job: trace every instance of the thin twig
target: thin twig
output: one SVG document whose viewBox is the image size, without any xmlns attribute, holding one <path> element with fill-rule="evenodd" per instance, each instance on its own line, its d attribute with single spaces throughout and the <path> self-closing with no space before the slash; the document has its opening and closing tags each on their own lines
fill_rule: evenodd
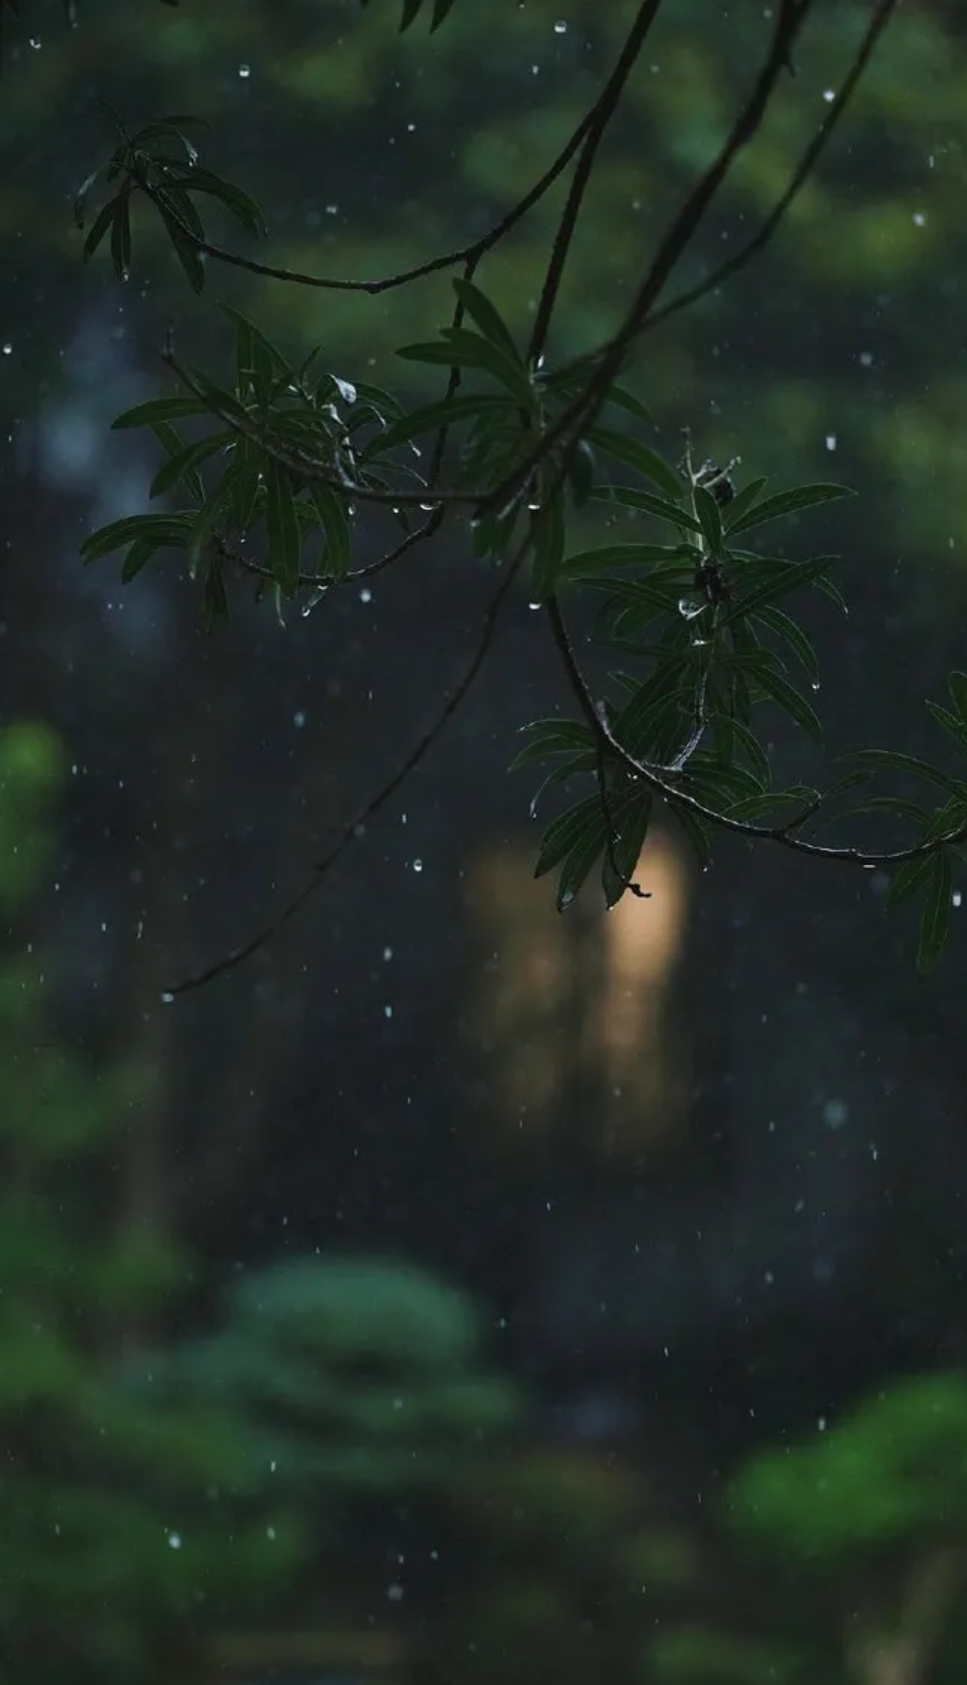
<svg viewBox="0 0 967 1685">
<path fill-rule="evenodd" d="M 163 998 L 167 1001 L 195 990 L 236 968 L 272 941 L 289 921 L 314 895 L 328 873 L 367 823 L 379 813 L 424 758 L 448 723 L 458 711 L 485 663 L 497 626 L 499 617 L 512 588 L 524 554 L 522 549 L 508 565 L 485 613 L 477 643 L 455 686 L 435 718 L 379 790 L 369 798 L 338 834 L 328 850 L 314 864 L 311 875 L 300 890 L 275 917 L 243 944 L 200 971 L 184 979 L 164 992 Z"/>
<path fill-rule="evenodd" d="M 554 239 L 529 345 L 528 362 L 535 367 L 544 352 L 566 262 L 574 236 L 583 200 L 589 184 L 599 145 L 620 103 L 622 95 L 664 0 L 642 0 L 636 19 L 625 41 L 613 70 L 594 108 L 582 146 L 565 205 Z"/>
<path fill-rule="evenodd" d="M 649 330 L 690 306 L 719 287 L 767 245 L 808 179 L 852 97 L 880 37 L 900 0 L 879 0 L 853 62 L 840 90 L 822 123 L 800 158 L 787 187 L 758 231 L 735 253 L 712 271 L 700 282 L 678 294 L 664 306 L 650 312 L 642 328 Z"/>
<path fill-rule="evenodd" d="M 195 250 L 224 264 L 266 278 L 315 289 L 375 295 L 396 289 L 437 272 L 471 262 L 476 263 L 504 239 L 507 235 L 549 191 L 578 150 L 593 121 L 597 107 L 597 101 L 577 126 L 557 157 L 532 187 L 486 234 L 463 246 L 388 276 L 368 280 L 319 276 L 285 267 L 260 263 L 203 238 L 182 218 L 177 208 L 166 202 L 164 213 L 166 222 L 174 222 Z M 150 199 L 156 199 L 152 185 L 139 170 L 136 175 L 137 184 Z"/>
</svg>

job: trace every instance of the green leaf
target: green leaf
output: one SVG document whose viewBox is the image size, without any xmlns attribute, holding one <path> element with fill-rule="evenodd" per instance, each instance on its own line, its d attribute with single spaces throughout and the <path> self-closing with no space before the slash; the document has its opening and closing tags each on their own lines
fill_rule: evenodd
<svg viewBox="0 0 967 1685">
<path fill-rule="evenodd" d="M 967 742 L 967 675 L 959 671 L 955 671 L 950 674 L 948 681 L 949 692 L 962 728 L 962 737 Z"/>
<path fill-rule="evenodd" d="M 764 786 L 768 786 L 771 781 L 772 771 L 768 756 L 756 736 L 743 721 L 731 714 L 726 717 L 732 733 L 744 752 L 751 766 L 754 777 Z"/>
<path fill-rule="evenodd" d="M 609 909 L 618 903 L 626 892 L 636 870 L 647 835 L 653 808 L 653 799 L 650 792 L 646 791 L 638 795 L 628 804 L 620 821 L 616 823 L 616 834 L 609 849 L 606 834 L 602 870 L 602 883 L 606 905 Z"/>
<path fill-rule="evenodd" d="M 204 192 L 216 198 L 224 204 L 247 230 L 257 236 L 264 236 L 267 231 L 262 211 L 258 203 L 240 188 L 214 173 L 197 165 L 193 165 L 189 173 L 183 178 L 184 184 L 191 192 Z"/>
<path fill-rule="evenodd" d="M 723 524 L 726 534 L 730 533 L 735 525 L 760 498 L 763 489 L 767 482 L 765 478 L 761 477 L 753 480 L 737 490 L 735 496 L 722 512 Z"/>
<path fill-rule="evenodd" d="M 591 497 L 595 481 L 595 462 L 594 453 L 587 440 L 581 438 L 571 456 L 567 468 L 567 478 L 575 507 L 582 508 Z"/>
<path fill-rule="evenodd" d="M 768 561 L 762 558 L 755 558 L 763 564 L 761 581 L 736 600 L 729 611 L 728 620 L 743 618 L 754 611 L 758 613 L 767 605 L 807 585 L 817 582 L 825 573 L 834 558 L 822 556 L 799 563 L 785 563 L 775 559 Z"/>
<path fill-rule="evenodd" d="M 112 261 L 117 279 L 123 282 L 129 278 L 132 251 L 130 217 L 130 188 L 127 183 L 116 200 L 117 209 L 113 221 L 111 233 L 111 249 Z"/>
<path fill-rule="evenodd" d="M 791 805 L 799 812 L 818 799 L 819 792 L 812 788 L 797 786 L 786 789 L 764 791 L 739 799 L 725 810 L 730 818 L 746 821 L 754 821 L 770 814 L 778 807 Z M 789 824 L 788 818 L 780 823 Z"/>
<path fill-rule="evenodd" d="M 926 877 L 932 870 L 932 857 L 928 854 L 922 854 L 906 861 L 894 872 L 885 900 L 885 908 L 891 910 L 910 898 Z"/>
<path fill-rule="evenodd" d="M 693 489 L 696 510 L 709 552 L 714 557 L 720 557 L 723 546 L 723 538 L 721 514 L 718 504 L 710 492 L 703 485 L 695 485 Z"/>
<path fill-rule="evenodd" d="M 396 355 L 407 360 L 452 367 L 480 369 L 487 373 L 508 391 L 522 407 L 529 411 L 533 407 L 534 393 L 525 369 L 516 358 L 512 358 L 483 336 L 464 329 L 445 329 L 440 341 L 420 342 L 401 348 Z"/>
<path fill-rule="evenodd" d="M 543 602 L 551 595 L 558 580 L 563 559 L 566 536 L 563 497 L 558 493 L 531 515 L 531 539 L 533 550 L 531 576 L 534 599 Z"/>
<path fill-rule="evenodd" d="M 108 231 L 113 226 L 116 216 L 120 215 L 121 207 L 121 196 L 119 193 L 102 207 L 85 239 L 83 247 L 83 258 L 85 262 L 90 259 Z"/>
<path fill-rule="evenodd" d="M 430 28 L 430 33 L 434 32 L 442 25 L 457 0 L 434 0 L 434 4 Z"/>
<path fill-rule="evenodd" d="M 227 472 L 209 500 L 198 513 L 193 523 L 187 549 L 187 565 L 189 577 L 196 581 L 204 567 L 206 576 L 211 562 L 212 542 L 218 522 L 221 518 L 231 490 L 231 473 Z"/>
<path fill-rule="evenodd" d="M 507 413 L 507 399 L 490 394 L 459 394 L 436 401 L 401 417 L 387 428 L 368 446 L 364 456 L 387 451 L 429 432 L 435 432 L 442 428 L 449 428 L 464 420 L 482 418 Z"/>
<path fill-rule="evenodd" d="M 967 729 L 958 714 L 952 713 L 941 705 L 932 702 L 928 700 L 926 704 L 928 710 L 941 726 L 953 736 L 959 747 L 967 747 Z"/>
<path fill-rule="evenodd" d="M 639 566 L 645 563 L 668 563 L 698 561 L 697 551 L 681 546 L 674 547 L 632 543 L 628 544 L 605 546 L 572 554 L 563 561 L 560 572 L 561 578 L 575 581 L 585 577 L 594 577 L 607 568 L 616 567 Z"/>
<path fill-rule="evenodd" d="M 670 803 L 671 811 L 692 846 L 700 865 L 704 868 L 710 864 L 712 855 L 712 835 L 708 824 L 702 817 L 686 807 L 675 803 Z"/>
<path fill-rule="evenodd" d="M 670 499 L 626 486 L 604 486 L 595 489 L 592 495 L 598 500 L 617 503 L 651 513 L 662 519 L 670 522 L 680 529 L 687 529 L 698 533 L 702 532 L 701 522 L 688 511 Z"/>
<path fill-rule="evenodd" d="M 655 424 L 652 414 L 642 402 L 625 388 L 614 384 L 609 388 L 606 401 L 632 415 L 646 426 L 654 428 Z"/>
<path fill-rule="evenodd" d="M 204 288 L 205 276 L 205 266 L 197 245 L 183 225 L 184 222 L 198 221 L 197 214 L 187 200 L 189 216 L 184 216 L 183 195 L 179 197 L 156 187 L 153 197 L 177 257 L 193 291 L 200 294 Z M 202 232 L 196 237 L 204 238 Z"/>
<path fill-rule="evenodd" d="M 772 668 L 760 668 L 755 671 L 755 683 L 768 693 L 774 701 L 786 711 L 806 733 L 820 743 L 823 739 L 823 728 L 817 714 L 810 704 L 791 684 Z"/>
<path fill-rule="evenodd" d="M 268 458 L 265 467 L 266 493 L 266 517 L 268 541 L 268 556 L 270 568 L 284 595 L 291 598 L 297 587 L 300 571 L 301 549 L 301 536 L 290 474 L 275 458 Z"/>
<path fill-rule="evenodd" d="M 117 430 L 145 426 L 153 426 L 159 422 L 178 420 L 191 416 L 209 413 L 206 405 L 194 396 L 174 396 L 169 398 L 154 399 L 138 405 L 120 415 L 111 425 L 113 430 Z"/>
<path fill-rule="evenodd" d="M 899 751 L 876 749 L 866 749 L 855 752 L 848 757 L 849 762 L 859 770 L 875 773 L 879 771 L 891 771 L 916 777 L 935 784 L 954 795 L 962 793 L 963 785 L 942 770 L 919 758 Z"/>
<path fill-rule="evenodd" d="M 816 483 L 795 488 L 756 503 L 736 520 L 728 521 L 728 528 L 730 535 L 747 530 L 755 526 L 813 506 L 854 494 L 851 488 L 831 483 Z"/>
<path fill-rule="evenodd" d="M 516 770 L 530 762 L 554 755 L 587 749 L 593 742 L 588 726 L 578 721 L 549 717 L 535 720 L 522 729 L 530 735 L 530 741 L 519 751 L 510 764 L 510 771 Z"/>
<path fill-rule="evenodd" d="M 84 563 L 89 564 L 124 546 L 143 540 L 149 540 L 157 546 L 181 547 L 186 543 L 191 524 L 191 517 L 174 514 L 145 514 L 124 518 L 99 529 L 82 542 L 80 552 Z"/>
<path fill-rule="evenodd" d="M 283 357 L 254 323 L 234 307 L 223 304 L 219 307 L 235 326 L 236 334 L 235 358 L 236 362 L 236 384 L 239 396 L 244 401 L 251 394 L 261 401 L 265 399 L 272 382 L 283 376 L 291 377 L 291 370 Z"/>
<path fill-rule="evenodd" d="M 454 279 L 453 286 L 459 300 L 484 337 L 501 350 L 513 361 L 517 362 L 526 378 L 524 365 L 513 337 L 496 308 L 480 289 L 465 279 Z"/>
<path fill-rule="evenodd" d="M 318 514 L 325 534 L 326 544 L 323 560 L 323 568 L 326 574 L 337 580 L 343 578 L 349 570 L 352 559 L 352 545 L 350 520 L 343 500 L 335 488 L 317 481 L 310 484 L 310 496 Z"/>
<path fill-rule="evenodd" d="M 605 454 L 634 468 L 676 504 L 684 496 L 684 482 L 674 469 L 655 451 L 626 435 L 604 426 L 596 426 L 587 433 L 589 441 Z"/>
<path fill-rule="evenodd" d="M 596 800 L 597 817 L 596 824 L 588 826 L 565 859 L 560 872 L 556 893 L 556 905 L 559 912 L 565 912 L 573 903 L 607 843 L 607 826 L 599 796 Z"/>
<path fill-rule="evenodd" d="M 931 858 L 931 868 L 921 922 L 918 962 L 918 969 L 923 973 L 932 970 L 940 956 L 946 943 L 951 913 L 953 890 L 952 866 L 949 850 L 941 848 Z"/>
<path fill-rule="evenodd" d="M 599 847 L 604 844 L 604 829 L 600 796 L 596 794 L 581 801 L 553 820 L 546 829 L 541 841 L 534 873 L 535 879 L 545 875 L 561 862 L 582 841 L 598 834 L 600 838 Z"/>
<path fill-rule="evenodd" d="M 231 432 L 220 432 L 191 443 L 176 454 L 169 457 L 156 474 L 149 490 L 149 496 L 153 499 L 168 492 L 183 478 L 187 478 L 206 460 L 232 443 L 234 436 Z"/>
<path fill-rule="evenodd" d="M 139 538 L 130 548 L 122 566 L 121 579 L 123 583 L 127 583 L 134 579 L 147 563 L 157 553 L 158 545 L 148 538 Z"/>
<path fill-rule="evenodd" d="M 851 819 L 867 813 L 887 813 L 913 821 L 923 828 L 929 823 L 929 816 L 926 810 L 910 799 L 890 794 L 873 796 L 848 811 Z"/>
<path fill-rule="evenodd" d="M 767 607 L 759 610 L 755 616 L 756 620 L 792 649 L 814 685 L 819 683 L 819 664 L 815 651 L 809 639 L 796 622 L 787 614 L 775 607 Z"/>
</svg>

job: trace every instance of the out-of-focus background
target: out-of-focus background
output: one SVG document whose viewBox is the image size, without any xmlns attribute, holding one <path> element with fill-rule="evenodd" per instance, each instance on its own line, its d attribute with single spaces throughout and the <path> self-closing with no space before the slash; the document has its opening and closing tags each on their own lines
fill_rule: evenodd
<svg viewBox="0 0 967 1685">
<path fill-rule="evenodd" d="M 82 268 L 70 197 L 113 143 L 99 98 L 134 122 L 175 109 L 210 119 L 203 159 L 263 200 L 273 262 L 370 278 L 474 238 L 527 190 L 595 96 L 634 10 L 618 0 L 462 0 L 440 33 L 399 35 L 392 0 L 183 0 L 83 0 L 74 32 L 53 0 L 27 0 L 8 34 L 0 103 L 0 401 L 3 407 L 0 611 L 0 1673 L 5 1685 L 446 1681 L 450 1685 L 954 1683 L 967 1665 L 966 958 L 958 919 L 937 976 L 917 980 L 913 922 L 883 913 L 886 880 L 725 843 L 702 875 L 672 827 L 656 830 L 640 863 L 653 899 L 556 915 L 547 883 L 535 884 L 527 775 L 506 776 L 524 721 L 568 704 L 559 670 L 522 593 L 470 700 L 426 763 L 274 944 L 208 989 L 163 1005 L 164 987 L 245 937 L 293 892 L 340 825 L 402 758 L 459 672 L 494 580 L 456 536 L 285 626 L 238 591 L 232 628 L 205 636 L 192 590 L 164 560 L 124 588 L 113 560 L 82 570 L 77 546 L 94 526 L 142 508 L 156 462 L 148 436 L 107 431 L 118 411 L 164 389 L 164 330 L 217 377 L 232 354 L 213 299 L 248 310 L 294 359 L 321 343 L 323 367 L 422 399 L 433 388 L 393 351 L 447 320 L 447 276 L 374 299 L 271 285 L 214 265 L 198 302 L 148 214 L 137 222 L 133 279 L 119 286 L 105 256 Z M 690 423 L 698 450 L 784 483 L 843 479 L 859 496 L 790 530 L 789 553 L 840 552 L 848 619 L 820 599 L 803 611 L 822 651 L 830 755 L 869 744 L 944 756 L 923 704 L 964 659 L 967 193 L 967 12 L 952 0 L 901 7 L 843 129 L 771 246 L 724 288 L 647 339 L 634 376 L 670 455 Z M 669 0 L 603 160 L 569 268 L 554 354 L 568 355 L 607 334 L 663 226 L 717 143 L 767 43 L 769 7 Z M 779 103 L 695 242 L 679 280 L 694 280 L 738 246 L 772 205 L 847 68 L 868 9 L 839 0 L 819 8 Z M 553 196 L 480 271 L 516 331 L 526 333 L 559 200 Z M 775 756 L 807 778 L 825 766 L 775 718 Z"/>
</svg>

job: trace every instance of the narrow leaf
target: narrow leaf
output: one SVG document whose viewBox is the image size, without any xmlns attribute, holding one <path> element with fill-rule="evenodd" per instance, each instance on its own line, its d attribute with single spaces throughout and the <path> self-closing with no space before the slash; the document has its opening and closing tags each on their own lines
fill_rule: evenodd
<svg viewBox="0 0 967 1685">
<path fill-rule="evenodd" d="M 757 503 L 736 521 L 729 522 L 730 534 L 741 532 L 768 521 L 820 504 L 854 494 L 850 488 L 832 483 L 817 483 L 799 487 L 773 496 Z"/>
<path fill-rule="evenodd" d="M 269 565 L 284 595 L 288 597 L 293 595 L 297 587 L 300 570 L 301 536 L 290 477 L 286 469 L 273 458 L 268 458 L 265 468 L 266 488 L 266 515 Z"/>
<path fill-rule="evenodd" d="M 463 279 L 454 279 L 453 286 L 459 300 L 473 320 L 483 336 L 500 349 L 524 371 L 524 365 L 513 337 L 495 306 L 478 287 Z"/>
<path fill-rule="evenodd" d="M 953 892 L 952 866 L 949 851 L 940 848 L 931 860 L 931 869 L 921 921 L 918 968 L 923 973 L 933 969 L 945 946 L 950 922 Z"/>
</svg>

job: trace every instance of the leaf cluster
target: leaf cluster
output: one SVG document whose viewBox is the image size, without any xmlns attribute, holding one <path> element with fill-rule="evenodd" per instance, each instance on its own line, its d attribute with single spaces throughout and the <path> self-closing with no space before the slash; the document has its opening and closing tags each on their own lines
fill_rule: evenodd
<svg viewBox="0 0 967 1685">
<path fill-rule="evenodd" d="M 109 237 L 116 274 L 126 278 L 132 263 L 130 204 L 136 192 L 151 200 L 193 289 L 202 290 L 206 260 L 222 260 L 289 283 L 381 290 L 461 260 L 451 320 L 436 337 L 401 347 L 400 358 L 444 375 L 443 393 L 415 408 L 346 375 L 314 373 L 321 350 L 294 369 L 252 321 L 228 309 L 235 336 L 234 370 L 228 379 L 181 365 L 169 343 L 164 358 L 180 389 L 124 414 L 115 425 L 150 427 L 164 455 L 150 492 L 170 506 L 111 524 L 84 542 L 86 562 L 123 548 L 122 577 L 132 580 L 161 549 L 182 550 L 209 625 L 228 616 L 230 575 L 250 575 L 281 604 L 303 594 L 306 612 L 330 591 L 397 561 L 419 541 L 457 524 L 472 556 L 500 566 L 504 574 L 456 697 L 462 697 L 483 660 L 507 587 L 520 576 L 551 629 L 576 707 L 575 717 L 536 720 L 516 764 L 550 763 L 542 788 L 567 787 L 568 805 L 546 826 L 535 873 L 557 872 L 557 906 L 568 908 L 597 867 L 607 905 L 648 892 L 635 878 L 654 814 L 669 809 L 704 864 L 719 831 L 894 875 L 888 903 L 921 900 L 920 964 L 934 964 L 947 936 L 955 866 L 967 839 L 967 784 L 938 768 L 878 749 L 855 755 L 829 787 L 774 783 L 769 734 L 778 709 L 818 745 L 819 658 L 795 611 L 801 593 L 814 590 L 843 607 L 831 554 L 797 558 L 759 545 L 760 530 L 847 495 L 842 485 L 817 484 L 770 490 L 761 475 L 736 488 L 729 469 L 693 461 L 690 439 L 679 463 L 660 452 L 646 406 L 622 381 L 641 333 L 676 305 L 657 307 L 666 281 L 730 168 L 763 119 L 813 6 L 804 2 L 778 10 L 758 79 L 718 153 L 668 228 L 614 335 L 584 358 L 554 363 L 547 350 L 561 279 L 601 138 L 617 110 L 658 8 L 640 8 L 610 79 L 556 162 L 484 241 L 381 283 L 338 281 L 259 266 L 208 242 L 195 201 L 214 196 L 252 235 L 265 232 L 259 208 L 244 192 L 205 169 L 180 117 L 165 118 L 130 134 L 115 117 L 119 145 L 80 190 L 78 221 L 96 184 L 109 190 L 84 241 L 87 256 Z M 520 345 L 476 275 L 480 261 L 574 159 L 574 167 L 527 345 Z M 843 89 L 749 253 L 768 238 L 815 163 L 891 14 L 895 0 L 878 0 Z M 828 823 L 873 813 L 901 822 L 913 839 L 886 851 L 824 840 Z M 590 605 L 608 669 L 604 686 L 593 690 L 564 620 L 575 597 Z M 393 522 L 396 537 L 377 561 L 354 565 L 362 507 Z M 869 794 L 866 785 L 885 770 L 931 783 L 942 799 L 932 810 L 900 794 Z M 431 31 L 449 16 L 454 0 L 402 0 L 401 29 L 428 15 Z M 963 749 L 962 678 L 953 675 L 950 708 L 933 708 L 939 722 Z M 418 761 L 456 705 L 448 702 L 387 791 Z M 570 533 L 602 525 L 619 530 L 618 541 L 575 547 Z"/>
</svg>

